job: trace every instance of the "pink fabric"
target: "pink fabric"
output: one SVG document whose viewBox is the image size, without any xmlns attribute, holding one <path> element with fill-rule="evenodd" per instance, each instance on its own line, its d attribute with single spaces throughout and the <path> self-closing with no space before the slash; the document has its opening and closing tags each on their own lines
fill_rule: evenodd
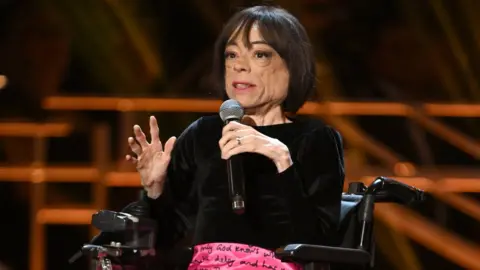
<svg viewBox="0 0 480 270">
<path fill-rule="evenodd" d="M 255 269 L 290 270 L 300 270 L 303 268 L 297 264 L 283 262 L 274 256 L 274 251 L 248 245 L 231 243 L 210 243 L 208 244 L 198 245 L 194 247 L 194 254 L 188 270 L 222 270 L 226 269 L 233 270 Z"/>
</svg>

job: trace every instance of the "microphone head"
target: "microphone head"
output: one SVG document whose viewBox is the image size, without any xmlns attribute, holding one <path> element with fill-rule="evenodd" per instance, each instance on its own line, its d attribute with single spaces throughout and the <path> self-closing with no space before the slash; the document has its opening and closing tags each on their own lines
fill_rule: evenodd
<svg viewBox="0 0 480 270">
<path fill-rule="evenodd" d="M 238 120 L 238 121 L 243 118 L 244 114 L 244 110 L 242 106 L 241 106 L 239 102 L 233 99 L 229 99 L 229 100 L 223 102 L 221 106 L 220 107 L 219 114 L 223 122 L 226 122 L 234 120 Z"/>
</svg>

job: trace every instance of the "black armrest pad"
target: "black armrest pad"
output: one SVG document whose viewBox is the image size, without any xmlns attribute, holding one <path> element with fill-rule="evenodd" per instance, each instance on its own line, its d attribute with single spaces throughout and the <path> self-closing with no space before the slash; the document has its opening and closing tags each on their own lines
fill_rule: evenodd
<svg viewBox="0 0 480 270">
<path fill-rule="evenodd" d="M 282 248 L 276 250 L 276 257 L 284 261 L 307 262 L 339 263 L 344 264 L 351 264 L 360 265 L 369 264 L 372 256 L 366 251 L 358 249 L 344 248 L 328 246 L 301 244 L 290 244 Z"/>
</svg>

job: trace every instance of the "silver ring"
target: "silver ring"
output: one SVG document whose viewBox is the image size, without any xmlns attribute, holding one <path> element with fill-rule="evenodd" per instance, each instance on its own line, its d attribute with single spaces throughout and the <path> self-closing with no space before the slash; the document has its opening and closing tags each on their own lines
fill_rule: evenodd
<svg viewBox="0 0 480 270">
<path fill-rule="evenodd" d="M 236 140 L 237 140 L 237 144 L 240 145 L 241 145 L 241 137 L 237 137 Z"/>
</svg>

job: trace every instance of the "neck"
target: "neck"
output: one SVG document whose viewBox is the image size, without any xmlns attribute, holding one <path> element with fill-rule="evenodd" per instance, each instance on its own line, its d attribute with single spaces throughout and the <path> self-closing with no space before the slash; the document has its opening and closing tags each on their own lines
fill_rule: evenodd
<svg viewBox="0 0 480 270">
<path fill-rule="evenodd" d="M 256 126 L 263 126 L 283 124 L 291 122 L 284 114 L 282 109 L 281 106 L 277 106 L 264 111 L 258 109 L 246 110 L 245 115 L 245 116 L 249 118 L 254 122 Z"/>
</svg>

